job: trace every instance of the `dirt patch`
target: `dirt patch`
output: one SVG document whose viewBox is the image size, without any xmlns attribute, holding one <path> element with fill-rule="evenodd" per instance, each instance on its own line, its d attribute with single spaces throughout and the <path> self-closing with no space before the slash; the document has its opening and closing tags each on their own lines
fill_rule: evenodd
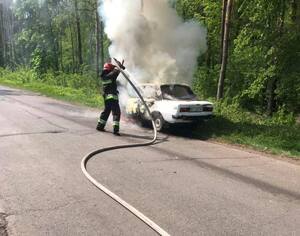
<svg viewBox="0 0 300 236">
<path fill-rule="evenodd" d="M 7 230 L 7 226 L 6 215 L 2 213 L 0 213 L 0 236 L 8 236 Z"/>
</svg>

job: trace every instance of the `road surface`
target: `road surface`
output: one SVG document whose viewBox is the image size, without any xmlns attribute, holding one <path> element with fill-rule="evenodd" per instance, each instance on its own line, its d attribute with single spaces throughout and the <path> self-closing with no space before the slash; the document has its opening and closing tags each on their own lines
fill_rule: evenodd
<svg viewBox="0 0 300 236">
<path fill-rule="evenodd" d="M 255 153 L 208 142 L 164 134 L 160 134 L 160 143 L 151 147 L 121 150 L 99 155 L 88 164 L 88 169 L 93 176 L 103 184 L 139 210 L 172 235 L 300 235 L 300 166 L 295 164 L 271 158 Z M 0 86 L 0 235 L 129 235 L 156 235 L 153 231 L 111 199 L 97 189 L 85 179 L 80 169 L 80 161 L 85 154 L 98 148 L 119 144 L 142 142 L 151 137 L 151 130 L 142 129 L 126 121 L 121 122 L 123 137 L 114 137 L 110 132 L 100 133 L 95 130 L 96 123 L 99 111 L 62 102 L 33 93 Z M 111 125 L 106 128 L 111 131 Z"/>
</svg>

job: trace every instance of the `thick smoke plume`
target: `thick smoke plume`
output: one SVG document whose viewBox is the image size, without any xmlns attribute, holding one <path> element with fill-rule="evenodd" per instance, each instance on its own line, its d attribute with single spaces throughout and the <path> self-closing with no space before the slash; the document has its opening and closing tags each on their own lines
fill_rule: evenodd
<svg viewBox="0 0 300 236">
<path fill-rule="evenodd" d="M 191 21 L 185 22 L 177 15 L 176 10 L 169 5 L 170 0 L 104 0 L 101 9 L 101 13 L 105 21 L 105 31 L 112 43 L 109 49 L 110 55 L 119 59 L 125 59 L 125 64 L 133 79 L 141 83 L 163 83 L 172 82 L 191 84 L 197 61 L 197 57 L 206 51 L 206 29 L 197 23 Z"/>
</svg>

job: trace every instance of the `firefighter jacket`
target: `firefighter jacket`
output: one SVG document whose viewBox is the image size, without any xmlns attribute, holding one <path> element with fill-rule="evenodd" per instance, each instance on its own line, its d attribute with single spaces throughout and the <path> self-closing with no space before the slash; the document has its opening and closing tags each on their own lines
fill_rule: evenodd
<svg viewBox="0 0 300 236">
<path fill-rule="evenodd" d="M 118 77 L 120 72 L 117 70 L 115 69 L 111 71 L 104 70 L 101 75 L 102 82 L 103 88 L 103 94 L 104 96 L 111 95 L 117 96 L 118 95 L 117 84 L 117 77 Z"/>
</svg>

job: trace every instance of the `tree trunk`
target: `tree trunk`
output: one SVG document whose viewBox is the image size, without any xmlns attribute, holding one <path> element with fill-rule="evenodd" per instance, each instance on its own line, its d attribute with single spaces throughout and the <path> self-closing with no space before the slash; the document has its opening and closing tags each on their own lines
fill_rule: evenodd
<svg viewBox="0 0 300 236">
<path fill-rule="evenodd" d="M 60 65 L 61 71 L 65 72 L 64 71 L 63 56 L 63 44 L 62 40 L 63 36 L 63 32 L 60 32 L 59 41 L 59 47 L 60 61 Z"/>
<path fill-rule="evenodd" d="M 76 25 L 77 31 L 78 51 L 78 59 L 79 65 L 80 67 L 83 63 L 82 50 L 82 42 L 81 35 L 80 20 L 78 8 L 78 0 L 76 0 L 74 1 L 75 5 L 75 9 Z"/>
<path fill-rule="evenodd" d="M 104 59 L 105 61 L 104 54 L 104 25 L 102 19 L 100 19 L 100 30 L 101 40 L 100 38 L 101 42 L 101 68 L 103 68 L 105 62 Z"/>
<path fill-rule="evenodd" d="M 267 102 L 267 115 L 272 116 L 272 115 L 276 109 L 276 94 L 275 92 L 277 87 L 278 77 L 275 75 L 274 77 L 270 78 L 267 84 L 266 94 Z M 285 22 L 285 13 L 286 11 L 285 0 L 282 1 L 282 6 L 280 7 L 281 11 L 277 33 L 278 33 L 278 39 L 277 37 L 278 42 L 277 44 L 277 48 L 280 47 L 281 43 L 281 39 L 282 39 Z M 278 58 L 275 57 L 273 61 L 273 64 L 277 65 L 278 63 Z"/>
<path fill-rule="evenodd" d="M 63 38 L 64 32 L 66 29 L 67 28 L 63 25 L 62 24 L 59 28 L 58 35 L 58 49 L 59 59 L 60 69 L 63 73 L 64 72 L 63 55 Z M 59 7 L 58 10 L 58 15 L 62 14 L 61 13 Z"/>
<path fill-rule="evenodd" d="M 53 63 L 54 69 L 55 71 L 59 71 L 59 55 L 58 51 L 59 49 L 58 42 L 55 36 L 53 30 L 52 23 L 51 21 L 49 25 L 50 29 L 50 36 L 52 44 L 53 56 L 53 61 L 54 65 Z"/>
<path fill-rule="evenodd" d="M 226 14 L 227 4 L 227 0 L 223 0 L 222 14 L 221 29 L 221 38 L 220 45 L 221 43 L 220 50 L 220 65 L 222 62 L 223 48 L 224 42 L 224 38 L 225 26 Z"/>
<path fill-rule="evenodd" d="M 208 69 L 208 72 L 211 67 L 211 43 L 209 39 L 207 41 L 207 45 L 206 60 L 206 65 Z"/>
<path fill-rule="evenodd" d="M 4 46 L 5 48 L 4 41 L 4 35 L 3 18 L 3 5 L 4 4 L 0 3 L 0 67 L 4 67 L 5 66 L 4 63 Z"/>
<path fill-rule="evenodd" d="M 59 51 L 58 53 L 59 48 L 57 38 L 55 34 L 54 33 L 52 23 L 52 15 L 50 11 L 49 1 L 47 1 L 46 4 L 46 8 L 48 16 L 48 24 L 50 35 L 49 33 L 51 43 L 53 59 L 53 68 L 55 71 L 59 71 Z"/>
<path fill-rule="evenodd" d="M 291 12 L 291 16 L 292 20 L 296 25 L 297 23 L 298 28 L 300 28 L 300 0 L 292 0 L 291 5 L 292 10 Z"/>
<path fill-rule="evenodd" d="M 276 87 L 277 81 L 278 80 L 274 77 L 269 80 L 267 84 L 267 91 L 266 89 L 267 95 L 267 115 L 271 117 L 274 111 L 276 106 L 275 99 L 276 95 L 275 92 L 277 85 Z"/>
<path fill-rule="evenodd" d="M 3 28 L 4 50 L 4 66 L 10 65 L 9 64 L 10 59 L 9 54 L 9 32 L 8 28 L 9 24 L 8 13 L 8 8 L 4 6 L 3 7 Z"/>
<path fill-rule="evenodd" d="M 228 0 L 226 10 L 226 14 L 224 32 L 223 48 L 222 55 L 222 60 L 220 74 L 218 86 L 217 97 L 218 100 L 223 98 L 224 88 L 224 83 L 226 75 L 227 64 L 228 56 L 228 45 L 229 39 L 230 23 L 230 19 L 233 2 L 233 0 Z"/>
<path fill-rule="evenodd" d="M 10 11 L 10 28 L 9 26 L 10 32 L 10 54 L 11 62 L 11 66 L 15 64 L 15 46 L 13 37 L 14 33 L 13 29 L 14 25 L 14 16 L 12 11 Z"/>
<path fill-rule="evenodd" d="M 96 72 L 97 78 L 100 74 L 100 23 L 99 16 L 97 8 L 96 8 L 95 12 L 95 16 L 96 22 L 95 21 L 96 27 Z"/>
<path fill-rule="evenodd" d="M 13 47 L 12 46 L 12 16 L 11 18 L 12 12 L 10 8 L 10 2 L 6 2 L 7 5 L 0 3 L 0 50 L 1 48 L 0 57 L 0 66 L 4 66 L 3 67 L 12 65 L 13 52 L 12 51 Z"/>
<path fill-rule="evenodd" d="M 72 26 L 70 21 L 69 23 L 70 36 L 72 51 L 72 71 L 73 73 L 76 71 L 76 67 L 75 52 L 74 37 Z"/>
</svg>

